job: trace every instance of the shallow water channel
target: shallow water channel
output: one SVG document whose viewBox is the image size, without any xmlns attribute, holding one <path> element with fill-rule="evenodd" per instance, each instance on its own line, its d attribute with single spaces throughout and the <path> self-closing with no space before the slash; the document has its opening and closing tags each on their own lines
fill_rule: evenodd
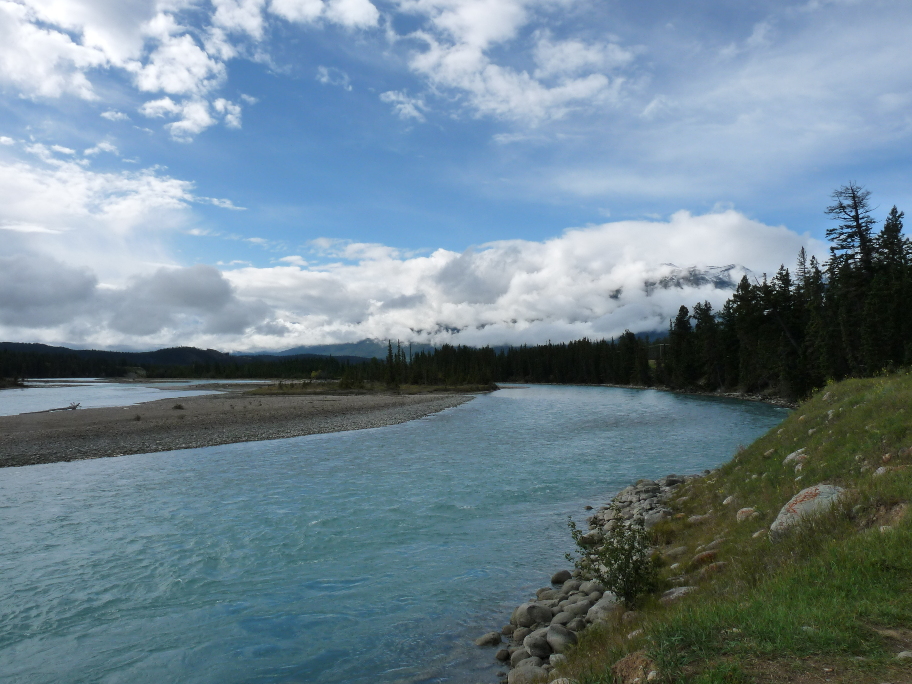
<svg viewBox="0 0 912 684">
<path fill-rule="evenodd" d="M 615 388 L 534 386 L 505 389 L 418 421 L 378 429 L 0 470 L 0 680 L 5 682 L 206 683 L 290 682 L 353 683 L 497 682 L 492 650 L 475 648 L 470 639 L 504 624 L 513 608 L 561 566 L 571 545 L 566 516 L 583 521 L 585 504 L 597 505 L 637 478 L 692 473 L 717 465 L 785 418 L 786 410 L 758 403 Z"/>
</svg>

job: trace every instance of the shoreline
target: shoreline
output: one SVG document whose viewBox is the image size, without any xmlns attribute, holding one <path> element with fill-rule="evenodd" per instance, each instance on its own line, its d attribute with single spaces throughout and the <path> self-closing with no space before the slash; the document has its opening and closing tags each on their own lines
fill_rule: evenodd
<svg viewBox="0 0 912 684">
<path fill-rule="evenodd" d="M 795 409 L 799 406 L 799 402 L 791 402 L 780 397 L 734 392 L 709 391 L 674 389 L 666 386 L 631 385 L 611 384 L 547 383 L 523 382 L 522 385 L 531 386 L 540 385 L 549 386 L 606 387 L 622 389 L 651 390 L 684 395 L 731 399 L 768 404 L 782 408 Z"/>
<path fill-rule="evenodd" d="M 535 595 L 514 609 L 507 624 L 497 631 L 488 632 L 475 640 L 476 646 L 497 648 L 493 658 L 505 669 L 497 672 L 502 684 L 530 684 L 546 678 L 566 660 L 565 652 L 578 641 L 586 630 L 623 612 L 622 621 L 634 627 L 641 614 L 625 610 L 620 600 L 591 578 L 582 576 L 578 569 L 561 569 L 550 575 L 550 583 L 537 590 Z M 685 476 L 667 475 L 656 480 L 641 479 L 614 494 L 607 503 L 597 508 L 587 504 L 586 509 L 594 512 L 586 520 L 589 532 L 584 537 L 596 543 L 608 527 L 634 520 L 640 520 L 647 529 L 672 515 L 666 503 L 681 485 L 707 477 L 715 470 Z M 679 586 L 663 593 L 660 601 L 667 605 L 695 589 L 691 586 Z M 564 684 L 570 680 L 560 678 L 552 681 Z M 611 509 L 612 505 L 619 506 L 616 514 Z"/>
<path fill-rule="evenodd" d="M 248 395 L 237 390 L 220 394 L 164 399 L 129 406 L 82 409 L 0 416 L 0 468 L 178 450 L 244 442 L 270 440 L 388 426 L 410 421 L 468 402 L 474 395 L 319 394 L 301 395 Z"/>
</svg>

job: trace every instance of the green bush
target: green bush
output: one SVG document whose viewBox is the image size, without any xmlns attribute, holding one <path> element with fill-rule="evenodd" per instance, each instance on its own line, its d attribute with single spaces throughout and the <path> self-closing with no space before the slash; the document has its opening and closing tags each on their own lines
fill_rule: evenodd
<svg viewBox="0 0 912 684">
<path fill-rule="evenodd" d="M 618 524 L 603 534 L 602 541 L 593 543 L 591 538 L 578 528 L 572 518 L 567 522 L 577 548 L 578 558 L 569 553 L 565 556 L 583 575 L 596 580 L 625 603 L 628 608 L 633 608 L 640 598 L 654 591 L 658 585 L 658 566 L 652 555 L 650 538 L 641 521 L 622 521 L 616 503 L 611 506 Z"/>
</svg>

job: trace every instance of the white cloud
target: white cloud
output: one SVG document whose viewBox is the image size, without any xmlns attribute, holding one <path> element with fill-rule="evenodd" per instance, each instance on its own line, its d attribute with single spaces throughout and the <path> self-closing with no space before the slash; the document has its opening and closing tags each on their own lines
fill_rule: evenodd
<svg viewBox="0 0 912 684">
<path fill-rule="evenodd" d="M 334 67 L 318 66 L 316 80 L 325 85 L 331 85 L 340 87 L 348 91 L 352 90 L 348 74 L 341 70 Z"/>
<path fill-rule="evenodd" d="M 202 95 L 220 85 L 226 77 L 226 69 L 224 63 L 213 59 L 199 47 L 190 35 L 185 34 L 180 36 L 167 36 L 151 55 L 146 65 L 136 66 L 135 83 L 140 90 L 148 92 L 164 92 L 174 95 Z"/>
<path fill-rule="evenodd" d="M 393 109 L 400 118 L 404 120 L 414 119 L 420 122 L 426 121 L 423 111 L 428 110 L 422 98 L 412 97 L 401 91 L 388 91 L 380 94 L 381 101 L 393 105 Z"/>
<path fill-rule="evenodd" d="M 325 3 L 321 0 L 271 0 L 269 7 L 270 12 L 291 22 L 310 23 L 323 20 L 350 28 L 359 28 L 364 29 L 377 26 L 380 14 L 374 5 L 368 0 L 329 0 Z"/>
<path fill-rule="evenodd" d="M 241 107 L 223 98 L 218 98 L 213 103 L 213 107 L 215 111 L 222 115 L 226 126 L 237 129 L 241 128 Z"/>
<path fill-rule="evenodd" d="M 66 93 L 89 101 L 97 97 L 85 73 L 91 69 L 107 66 L 109 62 L 108 56 L 96 46 L 75 43 L 66 32 L 41 25 L 44 16 L 33 7 L 8 0 L 0 0 L 0 81 L 12 85 L 28 97 L 59 97 Z"/>
<path fill-rule="evenodd" d="M 119 154 L 117 147 L 111 143 L 103 141 L 83 152 L 84 156 L 93 156 L 102 152 L 106 152 L 115 155 Z"/>
<path fill-rule="evenodd" d="M 633 52 L 612 42 L 588 44 L 578 40 L 553 41 L 548 32 L 534 32 L 531 46 L 520 36 L 521 30 L 534 20 L 540 20 L 537 10 L 544 10 L 548 3 L 535 0 L 401 0 L 398 5 L 402 11 L 423 17 L 427 24 L 410 36 L 424 43 L 425 49 L 412 54 L 410 65 L 415 72 L 427 78 L 434 89 L 463 95 L 474 114 L 535 125 L 550 120 L 560 119 L 574 109 L 602 106 L 617 100 L 625 79 L 621 76 L 609 77 L 606 72 L 625 66 L 633 60 Z M 524 69 L 511 65 L 499 64 L 492 56 L 498 50 L 508 52 L 513 58 L 530 54 L 538 69 Z"/>
<path fill-rule="evenodd" d="M 205 204 L 210 204 L 217 207 L 234 211 L 245 211 L 246 207 L 241 207 L 234 205 L 232 201 L 228 199 L 204 197 L 195 197 L 194 202 Z M 203 234 L 198 232 L 192 234 Z M 207 232 L 206 234 L 212 234 Z"/>
<path fill-rule="evenodd" d="M 114 110 L 107 110 L 109 111 L 102 112 L 100 116 L 108 120 L 113 121 L 129 121 L 130 117 L 124 113 Z"/>
<path fill-rule="evenodd" d="M 219 97 L 211 105 L 204 99 L 195 97 L 178 103 L 168 97 L 159 99 L 144 103 L 138 111 L 146 117 L 153 118 L 174 117 L 178 119 L 165 125 L 174 140 L 181 142 L 189 142 L 202 131 L 218 123 L 216 116 L 220 116 L 228 128 L 241 128 L 241 106 Z"/>
<path fill-rule="evenodd" d="M 740 264 L 758 272 L 774 272 L 781 263 L 792 264 L 800 247 L 824 255 L 824 244 L 781 227 L 767 226 L 730 210 L 701 216 L 679 212 L 666 221 L 624 221 L 566 231 L 563 235 L 543 242 L 514 240 L 491 243 L 462 253 L 438 250 L 427 256 L 404 255 L 388 246 L 320 240 L 311 243 L 319 256 L 345 260 L 314 264 L 297 255 L 280 258 L 283 265 L 267 268 L 238 268 L 224 274 L 242 297 L 265 301 L 288 331 L 279 341 L 257 332 L 244 340 L 248 345 L 264 347 L 388 337 L 438 343 L 500 344 L 619 335 L 625 329 L 663 331 L 681 304 L 690 305 L 706 299 L 718 307 L 731 293 L 708 285 L 666 289 L 646 286 L 676 272 L 672 263 L 682 267 Z M 744 271 L 734 268 L 730 274 L 736 281 Z"/>
<path fill-rule="evenodd" d="M 7 146 L 10 146 L 15 144 L 15 140 L 9 137 L 5 136 L 0 136 L 0 144 Z"/>
</svg>

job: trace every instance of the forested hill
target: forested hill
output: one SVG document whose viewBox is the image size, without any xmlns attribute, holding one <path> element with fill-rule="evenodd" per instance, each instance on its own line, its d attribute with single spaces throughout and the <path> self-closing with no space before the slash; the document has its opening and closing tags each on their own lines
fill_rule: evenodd
<svg viewBox="0 0 912 684">
<path fill-rule="evenodd" d="M 41 378 L 72 377 L 122 377 L 141 368 L 149 377 L 205 377 L 222 378 L 287 377 L 309 377 L 314 373 L 338 377 L 346 365 L 364 363 L 364 358 L 349 356 L 335 357 L 312 354 L 302 354 L 293 356 L 245 355 L 232 355 L 212 349 L 203 350 L 192 347 L 178 347 L 146 352 L 123 352 L 99 350 L 77 350 L 40 344 L 0 342 L 0 377 Z"/>
</svg>

